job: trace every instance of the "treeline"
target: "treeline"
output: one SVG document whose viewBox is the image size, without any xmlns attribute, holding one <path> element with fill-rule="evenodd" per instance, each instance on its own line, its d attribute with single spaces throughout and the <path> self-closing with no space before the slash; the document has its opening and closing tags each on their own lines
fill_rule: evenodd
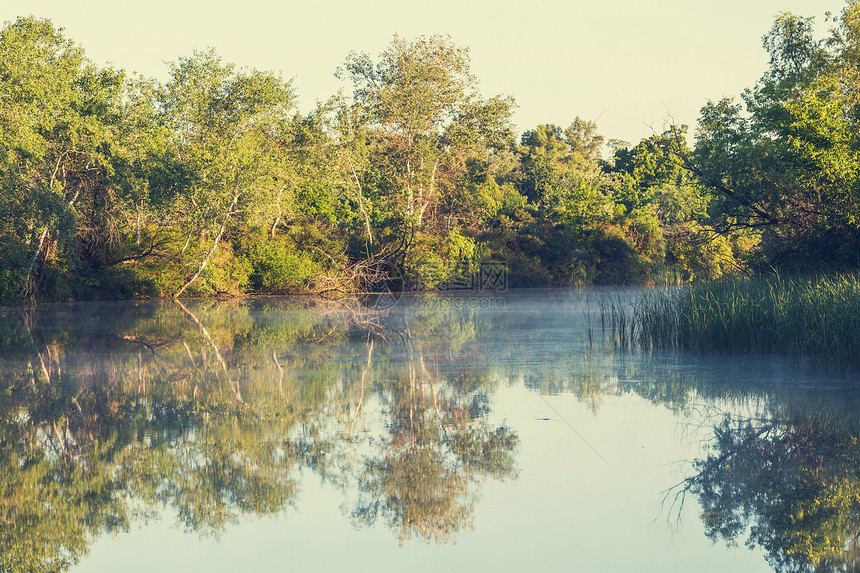
<svg viewBox="0 0 860 573">
<path fill-rule="evenodd" d="M 759 82 L 741 95 L 742 105 L 727 99 L 704 106 L 690 147 L 684 125 L 632 145 L 600 136 L 594 123 L 576 117 L 569 126 L 539 125 L 516 140 L 511 123 L 512 98 L 482 96 L 470 71 L 468 51 L 439 36 L 394 40 L 377 59 L 351 52 L 336 74 L 352 86 L 350 98 L 339 94 L 305 115 L 296 112 L 293 85 L 276 75 L 225 63 L 211 50 L 171 63 L 166 84 L 92 64 L 80 48 L 47 20 L 20 17 L 0 34 L 0 302 L 230 293 L 327 293 L 378 289 L 385 282 L 406 288 L 438 288 L 484 261 L 505 265 L 510 286 L 682 282 L 773 268 L 794 271 L 848 270 L 860 267 L 858 120 L 860 116 L 860 6 L 850 1 L 823 41 L 814 38 L 811 19 L 783 13 L 763 40 L 772 62 Z"/>
</svg>

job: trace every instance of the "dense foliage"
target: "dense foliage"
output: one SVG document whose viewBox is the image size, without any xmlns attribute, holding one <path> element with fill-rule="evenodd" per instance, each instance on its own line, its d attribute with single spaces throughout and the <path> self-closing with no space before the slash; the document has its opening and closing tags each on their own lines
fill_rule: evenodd
<svg viewBox="0 0 860 573">
<path fill-rule="evenodd" d="M 858 178 L 860 103 L 860 58 L 860 4 L 851 1 L 839 17 L 831 17 L 833 26 L 825 40 L 815 40 L 811 19 L 785 13 L 778 17 L 771 31 L 763 39 L 770 56 L 770 67 L 758 83 L 742 95 L 743 105 L 728 99 L 710 103 L 702 109 L 694 152 L 682 154 L 686 165 L 715 195 L 710 221 L 725 234 L 733 229 L 753 230 L 760 243 L 756 253 L 759 265 L 792 270 L 811 271 L 856 269 L 860 263 L 860 182 Z"/>
<path fill-rule="evenodd" d="M 438 35 L 408 40 L 396 37 L 378 58 L 351 52 L 336 74 L 352 86 L 351 97 L 336 96 L 305 116 L 296 112 L 292 85 L 274 74 L 227 64 L 211 50 L 173 61 L 166 84 L 93 65 L 81 48 L 45 19 L 21 18 L 0 30 L 0 302 L 151 296 L 377 290 L 384 278 L 416 288 L 439 288 L 485 260 L 504 266 L 511 286 L 641 283 L 692 281 L 768 267 L 846 269 L 860 266 L 858 95 L 860 4 L 850 2 L 825 41 L 813 40 L 811 20 L 785 13 L 764 40 L 772 63 L 758 84 L 743 94 L 744 107 L 726 99 L 703 107 L 693 147 L 688 147 L 684 125 L 632 145 L 611 139 L 612 160 L 603 160 L 604 140 L 593 123 L 576 117 L 567 128 L 540 124 L 516 140 L 511 126 L 512 98 L 480 95 L 467 50 Z"/>
</svg>

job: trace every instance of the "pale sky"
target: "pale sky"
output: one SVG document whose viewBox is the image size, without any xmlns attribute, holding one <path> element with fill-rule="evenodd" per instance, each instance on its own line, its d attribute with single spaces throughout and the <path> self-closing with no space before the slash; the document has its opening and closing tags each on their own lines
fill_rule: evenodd
<svg viewBox="0 0 860 573">
<path fill-rule="evenodd" d="M 0 21 L 9 22 L 22 15 L 48 17 L 86 50 L 92 60 L 165 81 L 168 62 L 212 46 L 227 61 L 240 65 L 279 72 L 294 83 L 302 113 L 347 86 L 333 75 L 350 51 L 366 52 L 375 58 L 390 42 L 394 34 L 409 38 L 440 33 L 450 35 L 455 44 L 470 47 L 473 73 L 479 78 L 482 95 L 506 94 L 515 97 L 518 106 L 513 118 L 520 133 L 544 122 L 567 126 L 576 116 L 596 121 L 602 136 L 637 142 L 674 121 L 695 125 L 699 110 L 708 99 L 736 96 L 760 77 L 768 61 L 760 40 L 782 10 L 814 17 L 818 30 L 826 31 L 825 12 L 839 13 L 845 4 L 839 0 L 574 0 L 486 1 L 454 0 L 292 1 L 256 0 L 4 0 L 0 5 Z"/>
</svg>

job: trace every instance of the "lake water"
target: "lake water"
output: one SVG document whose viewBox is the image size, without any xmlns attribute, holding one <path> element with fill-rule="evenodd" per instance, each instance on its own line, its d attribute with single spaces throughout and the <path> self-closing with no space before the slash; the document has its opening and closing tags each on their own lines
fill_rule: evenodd
<svg viewBox="0 0 860 573">
<path fill-rule="evenodd" d="M 860 379 L 845 374 L 806 371 L 779 357 L 712 356 L 618 348 L 601 328 L 600 303 L 638 294 L 636 290 L 522 291 L 451 296 L 412 295 L 375 305 L 272 298 L 219 301 L 89 303 L 0 310 L 0 571 L 385 571 L 407 568 L 411 571 L 699 571 L 846 570 L 857 566 L 860 530 Z"/>
</svg>

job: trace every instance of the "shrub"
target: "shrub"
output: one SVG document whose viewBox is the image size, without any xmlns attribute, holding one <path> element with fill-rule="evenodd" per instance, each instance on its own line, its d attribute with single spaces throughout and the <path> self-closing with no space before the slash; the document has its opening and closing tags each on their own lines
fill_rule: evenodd
<svg viewBox="0 0 860 573">
<path fill-rule="evenodd" d="M 315 261 L 306 253 L 298 250 L 279 239 L 258 238 L 245 247 L 243 255 L 251 268 L 248 277 L 250 288 L 255 292 L 273 294 L 282 294 L 300 291 L 303 285 L 321 271 L 321 265 Z"/>
</svg>

